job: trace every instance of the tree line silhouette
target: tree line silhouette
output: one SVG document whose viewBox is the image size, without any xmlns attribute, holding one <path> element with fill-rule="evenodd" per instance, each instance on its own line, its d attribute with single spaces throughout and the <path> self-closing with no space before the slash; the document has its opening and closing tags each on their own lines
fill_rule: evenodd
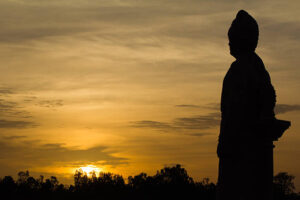
<svg viewBox="0 0 300 200">
<path fill-rule="evenodd" d="M 215 200 L 216 187 L 215 183 L 211 182 L 208 177 L 198 182 L 188 175 L 187 171 L 179 164 L 176 165 L 169 167 L 165 167 L 152 176 L 149 176 L 143 172 L 135 176 L 128 176 L 126 183 L 122 176 L 108 172 L 100 172 L 97 177 L 95 171 L 88 175 L 80 169 L 75 171 L 74 178 L 74 185 L 65 185 L 59 182 L 55 176 L 45 179 L 42 175 L 37 178 L 30 176 L 29 172 L 19 171 L 17 181 L 10 176 L 6 176 L 0 179 L 0 198 L 3 199 L 88 199 L 129 199 L 133 200 L 138 199 L 144 200 L 157 199 L 188 199 L 211 200 Z M 295 177 L 285 172 L 281 172 L 274 176 L 274 194 L 275 200 L 300 200 L 300 194 L 295 193 L 295 189 L 293 181 Z"/>
</svg>

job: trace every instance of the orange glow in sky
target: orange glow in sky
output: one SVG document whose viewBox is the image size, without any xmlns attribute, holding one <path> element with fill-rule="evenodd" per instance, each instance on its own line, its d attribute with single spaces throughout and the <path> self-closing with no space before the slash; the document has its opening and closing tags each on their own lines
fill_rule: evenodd
<svg viewBox="0 0 300 200">
<path fill-rule="evenodd" d="M 102 171 L 120 174 L 125 178 L 144 172 L 151 175 L 166 165 L 181 164 L 196 181 L 206 177 L 216 182 L 218 170 L 218 161 L 216 150 L 219 132 L 221 91 L 223 78 L 234 59 L 229 52 L 227 31 L 239 9 L 244 9 L 256 19 L 260 28 L 260 33 L 257 52 L 262 59 L 270 75 L 277 94 L 277 104 L 276 117 L 293 122 L 291 128 L 275 143 L 274 156 L 274 174 L 283 171 L 296 176 L 296 188 L 300 191 L 300 161 L 299 157 L 300 135 L 300 69 L 299 65 L 300 51 L 300 4 L 300 0 L 244 1 L 237 0 L 221 1 L 189 0 L 185 1 L 163 0 L 140 1 L 132 0 L 121 1 L 117 0 L 53 0 L 49 1 L 33 0 L 0 0 L 0 176 L 15 175 L 22 170 L 28 170 L 33 174 L 55 175 L 63 183 L 73 183 L 75 170 L 80 168 L 89 175 L 94 170 L 97 175 Z"/>
<path fill-rule="evenodd" d="M 88 165 L 84 167 L 80 167 L 81 170 L 89 176 L 91 176 L 94 171 L 97 177 L 102 170 L 99 168 L 93 165 Z"/>
</svg>

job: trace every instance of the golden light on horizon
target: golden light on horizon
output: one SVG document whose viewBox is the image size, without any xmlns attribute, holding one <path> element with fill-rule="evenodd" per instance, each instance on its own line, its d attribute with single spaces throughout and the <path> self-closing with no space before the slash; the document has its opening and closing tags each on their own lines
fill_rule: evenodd
<svg viewBox="0 0 300 200">
<path fill-rule="evenodd" d="M 263 60 L 270 75 L 277 94 L 278 118 L 292 121 L 292 126 L 284 136 L 275 144 L 274 173 L 285 171 L 294 175 L 296 188 L 300 188 L 299 156 L 300 132 L 300 70 L 299 66 L 300 38 L 298 32 L 300 25 L 300 1 L 250 1 L 190 1 L 186 2 L 167 0 L 162 3 L 158 1 L 106 1 L 62 0 L 58 1 L 20 0 L 1 0 L 0 4 L 1 14 L 0 47 L 0 178 L 10 175 L 15 175 L 20 171 L 29 170 L 32 176 L 55 176 L 63 183 L 73 184 L 76 171 L 91 177 L 94 171 L 98 178 L 100 172 L 119 174 L 125 177 L 137 175 L 142 172 L 152 175 L 164 166 L 175 163 L 181 164 L 195 180 L 201 181 L 204 175 L 216 183 L 218 172 L 218 158 L 216 152 L 219 130 L 221 89 L 224 76 L 234 60 L 229 51 L 227 32 L 238 10 L 243 9 L 250 13 L 259 23 L 260 35 L 257 53 Z"/>
<path fill-rule="evenodd" d="M 87 175 L 87 176 L 91 176 L 95 171 L 96 176 L 100 175 L 99 174 L 102 170 L 102 169 L 96 166 L 92 165 L 88 165 L 84 167 L 80 167 L 79 170 L 80 168 L 83 172 L 84 173 L 88 174 Z"/>
</svg>

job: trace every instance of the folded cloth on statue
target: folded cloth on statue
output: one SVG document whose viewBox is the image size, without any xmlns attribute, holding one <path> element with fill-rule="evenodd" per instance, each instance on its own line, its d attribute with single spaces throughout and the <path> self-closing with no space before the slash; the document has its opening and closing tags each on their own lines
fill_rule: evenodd
<svg viewBox="0 0 300 200">
<path fill-rule="evenodd" d="M 277 141 L 283 134 L 291 125 L 291 122 L 289 121 L 281 120 L 274 118 L 275 119 L 267 120 L 263 120 L 258 123 L 259 132 L 267 137 L 267 138 L 272 140 L 273 141 Z"/>
</svg>

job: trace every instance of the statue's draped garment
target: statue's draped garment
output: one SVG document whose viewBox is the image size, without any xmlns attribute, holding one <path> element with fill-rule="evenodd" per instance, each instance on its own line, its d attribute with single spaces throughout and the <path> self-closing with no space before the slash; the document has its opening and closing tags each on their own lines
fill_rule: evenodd
<svg viewBox="0 0 300 200">
<path fill-rule="evenodd" d="M 275 118 L 274 110 L 276 99 L 275 91 L 271 83 L 270 77 L 262 61 L 258 55 L 254 52 L 240 57 L 234 62 L 233 62 L 224 79 L 223 84 L 221 102 L 221 123 L 218 147 L 217 152 L 219 158 L 218 199 L 269 199 L 269 195 L 271 191 L 273 174 L 273 143 L 266 133 L 260 131 L 258 124 L 263 121 Z"/>
</svg>

